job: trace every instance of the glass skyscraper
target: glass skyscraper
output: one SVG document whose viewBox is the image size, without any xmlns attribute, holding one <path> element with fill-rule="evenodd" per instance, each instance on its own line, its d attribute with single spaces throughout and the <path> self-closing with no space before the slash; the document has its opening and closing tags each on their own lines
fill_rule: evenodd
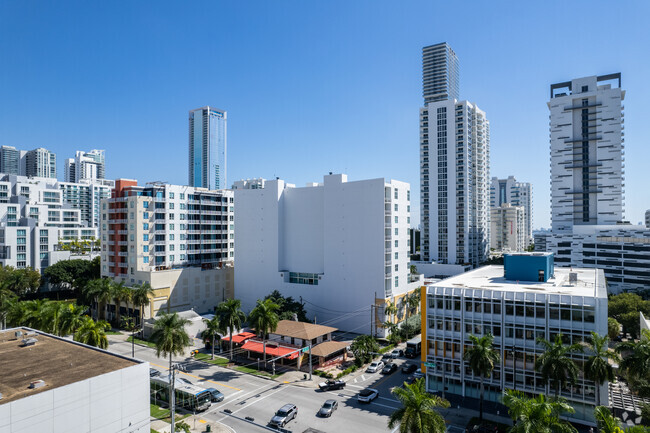
<svg viewBox="0 0 650 433">
<path fill-rule="evenodd" d="M 207 106 L 189 111 L 189 185 L 195 187 L 204 187 L 212 190 L 227 188 L 226 180 L 227 128 L 227 115 L 226 111 Z"/>
<path fill-rule="evenodd" d="M 422 49 L 423 61 L 423 94 L 425 105 L 431 102 L 435 102 L 445 100 L 459 100 L 459 70 L 458 59 L 456 54 L 446 42 L 435 44 L 436 45 L 427 46 Z"/>
</svg>

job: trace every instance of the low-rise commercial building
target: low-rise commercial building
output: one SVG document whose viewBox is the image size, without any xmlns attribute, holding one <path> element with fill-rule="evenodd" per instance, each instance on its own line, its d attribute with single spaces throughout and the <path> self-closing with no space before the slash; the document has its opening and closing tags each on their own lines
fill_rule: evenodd
<svg viewBox="0 0 650 433">
<path fill-rule="evenodd" d="M 435 368 L 426 368 L 427 389 L 433 392 L 445 390 L 449 393 L 478 398 L 480 390 L 480 377 L 476 376 L 463 358 L 464 352 L 470 344 L 469 335 L 483 336 L 489 333 L 494 336 L 494 347 L 502 360 L 496 364 L 491 377 L 485 379 L 485 398 L 490 401 L 499 401 L 504 389 L 514 389 L 532 394 L 552 395 L 554 391 L 534 368 L 535 360 L 543 351 L 537 341 L 539 337 L 553 342 L 559 333 L 567 344 L 589 341 L 590 332 L 607 335 L 607 294 L 604 273 L 600 269 L 566 268 L 554 267 L 552 253 L 521 253 L 504 256 L 505 266 L 487 266 L 437 282 L 422 289 L 422 307 L 425 312 L 422 317 L 422 362 L 435 363 Z M 571 419 L 582 422 L 592 422 L 596 396 L 596 384 L 581 377 L 576 384 L 562 390 L 561 394 L 576 410 Z M 607 382 L 600 386 L 601 405 L 607 405 Z M 574 360 L 580 364 L 586 360 L 586 354 L 574 354 Z"/>
<path fill-rule="evenodd" d="M 57 433 L 114 432 L 146 433 L 150 432 L 149 379 L 149 363 L 125 357 L 79 343 L 26 328 L 14 328 L 0 331 L 0 352 L 2 356 L 2 367 L 0 371 L 0 431 L 16 433 L 47 432 Z"/>
</svg>

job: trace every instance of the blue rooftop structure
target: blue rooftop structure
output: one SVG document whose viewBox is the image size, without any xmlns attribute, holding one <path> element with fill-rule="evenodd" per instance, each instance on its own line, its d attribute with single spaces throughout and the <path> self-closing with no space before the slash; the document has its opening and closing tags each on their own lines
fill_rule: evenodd
<svg viewBox="0 0 650 433">
<path fill-rule="evenodd" d="M 554 275 L 554 258 L 552 253 L 530 252 L 532 253 L 516 253 L 504 255 L 504 276 L 507 280 L 518 281 L 545 282 Z"/>
</svg>

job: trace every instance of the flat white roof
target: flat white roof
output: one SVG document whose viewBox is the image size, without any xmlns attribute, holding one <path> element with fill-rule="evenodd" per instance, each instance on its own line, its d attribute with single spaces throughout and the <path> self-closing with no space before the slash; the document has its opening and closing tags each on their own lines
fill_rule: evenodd
<svg viewBox="0 0 650 433">
<path fill-rule="evenodd" d="M 440 287 L 463 288 L 536 293 L 561 294 L 595 297 L 606 297 L 606 290 L 604 274 L 602 270 L 598 269 L 555 267 L 553 277 L 546 282 L 522 281 L 506 280 L 504 276 L 504 267 L 495 265 L 486 266 L 436 282 L 429 287 Z M 577 283 L 569 284 L 569 273 L 575 273 L 577 277 Z"/>
</svg>

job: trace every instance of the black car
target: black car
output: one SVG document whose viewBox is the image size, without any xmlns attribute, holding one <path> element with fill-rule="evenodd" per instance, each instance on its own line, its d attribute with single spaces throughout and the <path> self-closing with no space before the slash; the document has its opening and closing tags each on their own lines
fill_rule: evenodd
<svg viewBox="0 0 650 433">
<path fill-rule="evenodd" d="M 150 377 L 157 377 L 161 376 L 161 375 L 160 371 L 156 370 L 157 369 L 150 368 Z"/>
<path fill-rule="evenodd" d="M 329 379 L 328 381 L 322 382 L 318 384 L 319 388 L 323 391 L 326 391 L 337 390 L 345 388 L 346 384 L 343 380 L 339 380 Z"/>
<path fill-rule="evenodd" d="M 410 363 L 407 363 L 402 366 L 402 373 L 406 374 L 410 374 L 416 371 L 418 365 Z"/>
<path fill-rule="evenodd" d="M 388 363 L 390 364 L 386 364 L 384 368 L 381 370 L 381 374 L 386 374 L 384 375 L 391 374 L 397 370 L 397 365 L 393 363 Z"/>
</svg>

